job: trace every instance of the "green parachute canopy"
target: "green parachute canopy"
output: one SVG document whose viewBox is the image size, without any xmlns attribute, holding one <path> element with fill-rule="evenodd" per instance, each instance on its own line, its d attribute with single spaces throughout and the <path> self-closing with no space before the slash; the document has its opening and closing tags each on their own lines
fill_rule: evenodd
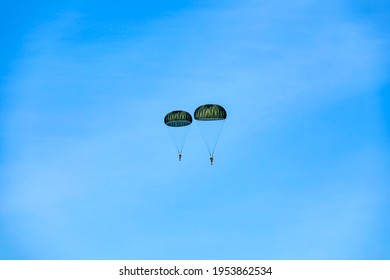
<svg viewBox="0 0 390 280">
<path fill-rule="evenodd" d="M 164 123 L 168 126 L 173 127 L 178 127 L 187 126 L 191 124 L 192 122 L 192 117 L 188 112 L 179 110 L 175 110 L 177 111 L 173 111 L 167 114 L 164 119 Z"/>
<path fill-rule="evenodd" d="M 226 111 L 222 106 L 214 104 L 207 104 L 200 106 L 195 110 L 194 115 L 195 120 L 203 121 L 224 120 L 226 119 L 227 115 Z"/>
</svg>

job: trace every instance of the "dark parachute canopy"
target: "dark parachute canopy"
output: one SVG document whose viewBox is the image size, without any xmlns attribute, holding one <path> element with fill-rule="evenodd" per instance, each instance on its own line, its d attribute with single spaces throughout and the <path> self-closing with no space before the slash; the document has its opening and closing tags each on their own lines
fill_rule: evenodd
<svg viewBox="0 0 390 280">
<path fill-rule="evenodd" d="M 177 111 L 173 111 L 167 114 L 164 119 L 164 123 L 168 126 L 175 127 L 180 127 L 190 125 L 192 122 L 192 117 L 188 112 L 179 110 L 175 110 Z"/>
<path fill-rule="evenodd" d="M 215 149 L 221 132 L 223 127 L 224 122 L 227 117 L 226 110 L 222 106 L 215 104 L 206 104 L 200 106 L 195 110 L 194 115 L 195 120 L 196 120 L 208 150 L 210 157 L 210 161 L 211 165 L 213 164 L 214 156 Z"/>
<path fill-rule="evenodd" d="M 226 110 L 221 106 L 220 105 L 212 104 L 208 104 L 200 106 L 195 110 L 194 115 L 195 120 L 204 121 L 221 120 L 225 120 L 227 116 Z"/>
<path fill-rule="evenodd" d="M 192 116 L 188 112 L 180 110 L 176 110 L 169 113 L 165 116 L 164 121 L 168 128 L 170 134 L 175 144 L 178 153 L 179 161 L 181 161 L 182 155 L 182 151 L 187 134 L 188 134 L 189 126 L 192 122 Z"/>
</svg>

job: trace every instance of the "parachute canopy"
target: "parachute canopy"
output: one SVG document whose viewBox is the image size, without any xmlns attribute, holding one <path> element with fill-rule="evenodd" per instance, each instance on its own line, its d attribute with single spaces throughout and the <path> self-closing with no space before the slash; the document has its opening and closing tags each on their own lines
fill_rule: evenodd
<svg viewBox="0 0 390 280">
<path fill-rule="evenodd" d="M 195 120 L 203 121 L 224 120 L 226 119 L 227 115 L 226 111 L 222 106 L 214 104 L 208 104 L 200 106 L 195 110 L 194 115 Z"/>
<path fill-rule="evenodd" d="M 177 110 L 178 111 L 173 111 L 167 114 L 164 119 L 164 123 L 168 126 L 173 127 L 178 127 L 187 126 L 191 124 L 192 122 L 192 117 L 189 113 L 185 111 Z"/>
</svg>

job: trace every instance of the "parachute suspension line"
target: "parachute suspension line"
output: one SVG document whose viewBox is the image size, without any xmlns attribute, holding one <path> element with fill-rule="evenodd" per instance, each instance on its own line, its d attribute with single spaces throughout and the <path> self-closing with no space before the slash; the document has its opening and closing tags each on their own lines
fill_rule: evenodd
<svg viewBox="0 0 390 280">
<path fill-rule="evenodd" d="M 182 139 L 178 150 L 179 156 L 179 161 L 181 161 L 182 156 L 182 152 L 184 144 L 187 138 L 188 132 L 189 134 L 190 126 L 184 126 L 186 127 L 182 127 L 181 130 L 184 130 L 183 133 L 184 134 Z"/>
<path fill-rule="evenodd" d="M 179 154 L 181 152 L 177 143 L 177 141 L 174 136 L 174 130 L 173 132 L 172 128 L 168 128 L 170 127 L 167 128 L 170 136 L 173 141 L 177 151 L 178 151 Z"/>
<path fill-rule="evenodd" d="M 211 121 L 206 120 L 204 121 L 197 121 L 197 125 L 201 133 L 203 139 L 205 143 L 210 157 L 210 162 L 212 166 L 213 163 L 214 155 L 216 147 L 220 137 L 225 120 Z"/>
<path fill-rule="evenodd" d="M 206 134 L 207 130 L 207 125 L 205 123 L 198 121 L 197 124 L 197 128 L 198 126 L 199 130 L 201 133 L 202 138 L 206 145 L 207 150 L 210 155 L 210 157 L 212 153 L 208 144 L 207 138 L 205 134 Z"/>
<path fill-rule="evenodd" d="M 212 148 L 212 152 L 211 154 L 213 157 L 215 150 L 215 149 L 217 145 L 217 144 L 219 141 L 220 136 L 225 122 L 225 120 L 221 121 L 219 121 L 220 124 L 218 130 L 217 128 L 217 133 L 216 140 Z"/>
<path fill-rule="evenodd" d="M 187 126 L 177 127 L 175 127 L 167 126 L 168 131 L 171 138 L 172 139 L 176 149 L 178 157 L 178 160 L 181 161 L 182 157 L 182 153 L 183 149 L 190 127 L 188 124 Z"/>
</svg>

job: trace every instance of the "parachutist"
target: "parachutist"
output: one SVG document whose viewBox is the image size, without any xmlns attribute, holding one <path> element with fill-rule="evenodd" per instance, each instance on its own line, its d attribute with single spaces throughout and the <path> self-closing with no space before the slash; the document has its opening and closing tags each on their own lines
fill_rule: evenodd
<svg viewBox="0 0 390 280">
<path fill-rule="evenodd" d="M 179 159 L 181 162 L 182 155 L 182 151 L 185 139 L 188 131 L 188 127 L 192 122 L 192 116 L 186 111 L 177 110 L 169 113 L 164 117 L 164 122 L 169 129 L 169 133 L 170 133 L 175 143 Z"/>
<path fill-rule="evenodd" d="M 213 165 L 213 156 L 218 139 L 223 125 L 227 117 L 226 110 L 222 106 L 215 104 L 205 104 L 198 107 L 194 112 L 194 118 L 197 122 L 199 128 L 203 137 L 209 153 L 210 157 L 210 164 Z"/>
</svg>

